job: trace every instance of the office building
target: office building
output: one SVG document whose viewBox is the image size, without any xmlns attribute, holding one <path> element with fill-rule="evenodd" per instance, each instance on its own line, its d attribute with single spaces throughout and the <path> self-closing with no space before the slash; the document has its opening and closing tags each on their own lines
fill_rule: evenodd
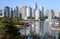
<svg viewBox="0 0 60 39">
<path fill-rule="evenodd" d="M 37 3 L 34 3 L 33 7 L 34 17 L 35 19 L 36 11 L 38 8 Z"/>
<path fill-rule="evenodd" d="M 41 20 L 44 16 L 44 7 L 41 6 L 40 9 L 40 18 Z"/>
<path fill-rule="evenodd" d="M 45 13 L 44 11 L 44 16 L 48 16 L 49 10 L 50 9 L 46 9 Z"/>
<path fill-rule="evenodd" d="M 26 14 L 27 18 L 32 18 L 32 7 L 31 9 L 28 5 L 27 7 L 27 13 Z"/>
<path fill-rule="evenodd" d="M 22 18 L 23 9 L 24 8 L 20 7 L 18 15 L 19 18 Z"/>
<path fill-rule="evenodd" d="M 18 14 L 19 12 L 18 11 L 19 7 L 17 5 L 15 9 L 16 11 L 15 12 L 16 16 L 14 17 L 18 18 Z"/>
<path fill-rule="evenodd" d="M 59 16 L 60 12 L 56 12 L 55 14 L 56 15 L 54 16 L 59 18 L 60 14 Z"/>
<path fill-rule="evenodd" d="M 49 20 L 53 19 L 55 14 L 53 10 L 51 9 L 50 8 L 48 15 L 48 19 L 51 19 Z"/>
<path fill-rule="evenodd" d="M 10 17 L 10 7 L 6 6 L 4 9 L 4 16 L 6 17 Z"/>
<path fill-rule="evenodd" d="M 27 19 L 27 6 L 23 6 L 22 8 L 23 10 L 22 17 L 23 19 Z"/>
<path fill-rule="evenodd" d="M 16 15 L 16 10 L 14 8 L 13 12 L 13 16 L 15 19 Z"/>
<path fill-rule="evenodd" d="M 51 9 L 47 9 L 45 12 L 45 14 L 48 18 L 50 20 L 54 18 L 55 16 L 55 14 L 53 10 Z"/>
<path fill-rule="evenodd" d="M 13 15 L 13 9 L 11 7 L 10 13 L 10 17 L 13 17 L 14 13 Z"/>
<path fill-rule="evenodd" d="M 0 10 L 0 17 L 4 17 L 4 11 L 2 10 Z"/>
<path fill-rule="evenodd" d="M 20 7 L 16 6 L 13 11 L 13 17 L 18 18 L 19 8 Z"/>
<path fill-rule="evenodd" d="M 36 10 L 32 9 L 32 18 L 35 18 L 35 11 Z"/>
<path fill-rule="evenodd" d="M 37 3 L 34 3 L 34 10 L 37 10 Z"/>
<path fill-rule="evenodd" d="M 40 10 L 38 8 L 35 13 L 36 14 L 35 17 L 36 21 L 38 19 L 40 19 Z"/>
</svg>

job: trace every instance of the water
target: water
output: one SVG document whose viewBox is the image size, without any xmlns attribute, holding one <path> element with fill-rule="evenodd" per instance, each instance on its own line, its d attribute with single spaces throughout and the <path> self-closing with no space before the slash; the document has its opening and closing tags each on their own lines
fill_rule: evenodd
<svg viewBox="0 0 60 39">
<path fill-rule="evenodd" d="M 29 22 L 30 26 L 29 24 L 29 27 L 26 27 L 28 28 L 20 31 L 22 34 L 23 36 L 24 34 L 27 35 L 32 34 L 29 32 L 32 32 L 34 34 L 41 35 L 42 37 L 42 39 L 43 39 L 43 35 L 44 37 L 47 31 L 50 35 L 57 37 L 55 38 L 58 39 L 58 31 L 54 31 L 49 28 L 52 26 L 57 27 L 58 26 L 58 22 L 50 22 L 52 23 L 45 21 L 41 21 L 43 22 Z"/>
</svg>

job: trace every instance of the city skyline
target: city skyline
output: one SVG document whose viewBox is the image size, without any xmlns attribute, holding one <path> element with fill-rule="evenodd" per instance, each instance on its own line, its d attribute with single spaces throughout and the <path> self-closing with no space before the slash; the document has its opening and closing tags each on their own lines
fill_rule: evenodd
<svg viewBox="0 0 60 39">
<path fill-rule="evenodd" d="M 2 21 L 4 21 L 5 18 L 11 18 L 11 19 L 13 23 L 16 26 L 17 25 L 19 27 L 20 25 L 19 23 L 26 22 L 26 24 L 23 23 L 22 25 L 24 26 L 21 26 L 22 27 L 25 26 L 25 29 L 22 29 L 19 31 L 21 33 L 21 37 L 22 35 L 27 35 L 28 36 L 28 35 L 32 35 L 33 34 L 33 35 L 36 35 L 40 37 L 41 36 L 42 38 L 41 39 L 45 37 L 45 35 L 48 33 L 49 34 L 49 36 L 51 35 L 51 36 L 55 37 L 56 39 L 58 39 L 58 31 L 55 30 L 54 32 L 51 28 L 51 27 L 53 27 L 55 28 L 59 26 L 59 20 L 60 20 L 60 12 L 59 9 L 60 7 L 57 5 L 59 2 L 57 3 L 56 0 L 53 0 L 53 1 L 52 0 L 45 0 L 45 1 L 43 1 L 42 0 L 40 1 L 40 0 L 35 0 L 33 1 L 33 0 L 14 0 L 12 1 L 12 0 L 10 0 L 8 1 L 8 0 L 4 0 L 4 1 L 1 0 L 0 3 L 2 3 L 0 4 L 0 17 L 1 19 L 0 19 L 2 24 L 2 26 L 5 22 L 2 23 Z M 29 24 L 27 25 L 28 27 L 26 28 L 26 24 Z M 14 21 L 16 21 L 15 24 Z M 2 20 L 3 17 L 4 19 Z M 40 2 L 42 3 L 40 4 Z M 9 20 L 9 19 L 6 19 Z M 10 26 L 10 23 L 9 26 Z M 1 4 L 3 4 L 1 5 Z M 56 4 L 54 5 L 54 4 Z M 56 12 L 56 11 L 58 11 Z M 52 1 L 52 2 L 51 1 Z M 55 2 L 56 2 L 56 3 Z M 3 8 L 3 9 L 2 9 Z M 1 9 L 2 9 L 2 10 Z M 17 20 L 17 21 L 16 20 Z M 9 22 L 9 21 L 8 21 Z M 16 23 L 17 23 L 17 24 Z"/>
<path fill-rule="evenodd" d="M 59 6 L 60 0 L 12 0 L 14 1 L 10 0 L 9 1 L 7 0 L 2 1 L 4 0 L 0 0 L 0 9 L 2 9 L 6 6 L 8 6 L 14 8 L 16 6 L 23 7 L 21 6 L 27 5 L 33 8 L 33 4 L 36 3 L 37 3 L 39 9 L 41 5 L 42 6 L 43 6 L 45 10 L 48 9 L 52 9 L 56 11 L 60 11 L 60 7 Z"/>
</svg>

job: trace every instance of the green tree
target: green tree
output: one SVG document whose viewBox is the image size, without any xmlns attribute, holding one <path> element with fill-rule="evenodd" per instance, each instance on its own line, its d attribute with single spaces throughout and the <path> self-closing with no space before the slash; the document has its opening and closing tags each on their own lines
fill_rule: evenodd
<svg viewBox="0 0 60 39">
<path fill-rule="evenodd" d="M 60 33 L 59 31 L 58 38 L 59 39 L 60 39 Z M 59 22 L 59 28 L 60 26 L 60 20 Z"/>
<path fill-rule="evenodd" d="M 7 38 L 14 39 L 20 36 L 20 31 L 19 33 L 20 28 L 19 28 L 15 25 L 20 25 L 18 26 L 22 25 L 22 27 L 28 27 L 29 25 L 29 23 L 21 22 L 21 19 L 15 18 L 11 18 L 3 17 L 5 18 L 0 18 L 0 35 L 1 35 L 5 38 L 3 39 Z"/>
<path fill-rule="evenodd" d="M 14 24 L 12 21 L 12 18 L 4 18 L 3 22 L 2 20 L 3 24 L 3 25 L 5 29 L 5 36 L 4 34 L 3 38 L 4 36 L 10 39 L 17 39 L 17 36 L 21 35 L 20 34 L 19 30 Z"/>
</svg>

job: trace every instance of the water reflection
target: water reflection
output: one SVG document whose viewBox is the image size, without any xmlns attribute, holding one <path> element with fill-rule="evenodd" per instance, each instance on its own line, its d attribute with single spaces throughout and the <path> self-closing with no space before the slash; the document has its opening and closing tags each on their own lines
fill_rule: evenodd
<svg viewBox="0 0 60 39">
<path fill-rule="evenodd" d="M 52 26 L 57 27 L 58 26 L 58 22 L 51 22 L 51 23 L 46 21 L 36 22 L 32 22 L 32 21 L 28 23 L 30 24 L 28 28 L 27 26 L 27 29 L 22 32 L 26 35 L 32 34 L 29 32 L 33 32 L 31 33 L 36 34 L 42 36 L 43 39 L 43 35 L 44 37 L 47 31 L 50 35 L 57 37 L 55 38 L 58 39 L 58 31 L 54 31 L 49 28 Z M 27 32 L 24 32 L 25 31 Z"/>
</svg>

